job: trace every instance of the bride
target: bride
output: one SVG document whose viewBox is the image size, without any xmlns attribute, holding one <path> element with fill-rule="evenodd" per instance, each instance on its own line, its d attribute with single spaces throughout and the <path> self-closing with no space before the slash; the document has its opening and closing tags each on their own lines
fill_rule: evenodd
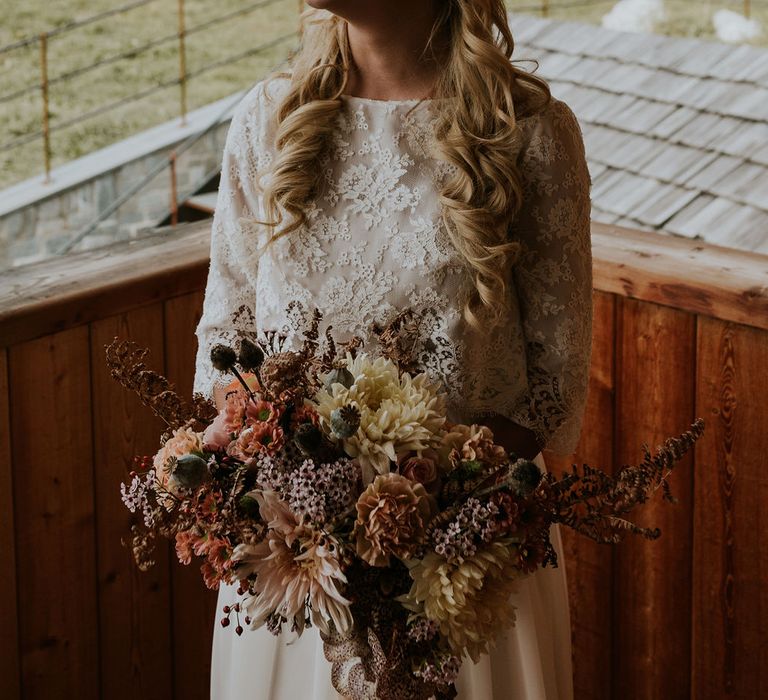
<svg viewBox="0 0 768 700">
<path fill-rule="evenodd" d="M 235 108 L 224 148 L 219 192 L 211 233 L 211 262 L 198 335 L 195 389 L 222 404 L 224 387 L 233 379 L 212 369 L 209 354 L 215 343 L 233 341 L 238 331 L 279 331 L 289 344 L 300 344 L 297 330 L 316 306 L 339 341 L 358 334 L 368 345 L 377 342 L 370 325 L 385 322 L 407 305 L 424 313 L 418 343 L 425 370 L 445 383 L 450 421 L 488 424 L 499 443 L 545 468 L 541 449 L 570 455 L 578 441 L 587 389 L 592 333 L 592 278 L 590 232 L 590 181 L 579 124 L 569 106 L 551 96 L 546 82 L 511 62 L 513 44 L 503 0 L 312 0 L 302 16 L 302 43 L 288 71 L 269 76 L 252 87 Z M 465 659 L 456 684 L 459 700 L 568 700 L 573 697 L 568 599 L 560 533 L 555 525 L 551 538 L 561 562 L 521 581 L 510 602 L 516 608 L 516 623 L 477 664 Z M 275 637 L 264 626 L 237 634 L 216 619 L 212 655 L 212 700 L 338 700 L 318 632 L 312 627 L 296 640 L 287 632 Z M 218 610 L 237 601 L 235 586 L 221 585 Z"/>
</svg>

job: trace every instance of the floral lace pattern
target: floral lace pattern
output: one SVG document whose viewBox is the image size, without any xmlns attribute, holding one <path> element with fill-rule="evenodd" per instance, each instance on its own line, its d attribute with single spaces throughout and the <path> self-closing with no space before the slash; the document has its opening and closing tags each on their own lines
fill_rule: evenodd
<svg viewBox="0 0 768 700">
<path fill-rule="evenodd" d="M 307 208 L 308 224 L 271 244 L 262 257 L 257 256 L 269 233 L 250 218 L 267 218 L 261 197 L 250 184 L 264 176 L 274 157 L 272 107 L 285 83 L 283 79 L 255 85 L 235 108 L 224 148 L 220 187 L 211 231 L 211 260 L 202 316 L 196 330 L 198 345 L 194 390 L 212 397 L 214 387 L 232 380 L 211 368 L 209 351 L 217 342 L 231 342 L 239 330 L 264 338 L 268 330 L 286 335 L 286 347 L 299 347 L 303 325 L 315 306 L 324 312 L 321 333 L 330 324 L 338 341 L 361 335 L 369 352 L 377 350 L 371 323 L 385 323 L 406 305 L 420 313 L 418 356 L 425 371 L 444 383 L 451 420 L 472 421 L 496 412 L 534 431 L 541 446 L 565 455 L 573 451 L 579 436 L 588 383 L 592 325 L 592 285 L 589 176 L 579 124 L 567 104 L 555 99 L 544 113 L 521 121 L 525 144 L 519 158 L 526 199 L 509 232 L 523 243 L 523 256 L 511 273 L 509 322 L 492 333 L 476 332 L 465 324 L 459 311 L 472 286 L 467 268 L 453 248 L 440 216 L 437 189 L 454 166 L 430 157 L 435 101 L 379 101 L 345 95 L 331 146 L 319 163 L 324 178 L 320 194 Z"/>
</svg>

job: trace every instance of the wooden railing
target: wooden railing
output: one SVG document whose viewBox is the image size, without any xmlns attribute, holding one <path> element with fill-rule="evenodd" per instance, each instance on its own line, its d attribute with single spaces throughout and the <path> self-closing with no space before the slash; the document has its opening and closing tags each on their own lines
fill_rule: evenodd
<svg viewBox="0 0 768 700">
<path fill-rule="evenodd" d="M 195 567 L 180 567 L 164 547 L 152 572 L 138 573 L 120 540 L 129 522 L 117 489 L 135 455 L 155 452 L 161 425 L 107 374 L 103 348 L 116 334 L 152 349 L 147 361 L 189 395 L 192 386 L 195 337 L 207 271 L 210 221 L 171 228 L 160 235 L 7 272 L 0 283 L 0 541 L 4 570 L 0 583 L 0 698 L 206 698 L 215 595 L 204 589 Z M 662 527 L 662 538 L 652 542 L 634 540 L 612 548 L 568 536 L 566 563 L 571 596 L 577 698 L 744 698 L 768 697 L 768 646 L 761 634 L 768 628 L 768 530 L 763 507 L 768 501 L 768 258 L 662 235 L 594 224 L 595 320 L 591 385 L 584 430 L 574 461 L 606 467 L 639 461 L 643 441 L 653 448 L 665 437 L 685 430 L 698 415 L 706 420 L 705 434 L 670 480 L 679 504 L 648 503 L 640 520 Z M 568 466 L 572 460 L 545 454 L 550 470 Z"/>
</svg>

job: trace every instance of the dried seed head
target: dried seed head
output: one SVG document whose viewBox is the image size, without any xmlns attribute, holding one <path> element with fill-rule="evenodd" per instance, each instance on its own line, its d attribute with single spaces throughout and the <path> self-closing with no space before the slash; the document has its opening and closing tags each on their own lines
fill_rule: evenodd
<svg viewBox="0 0 768 700">
<path fill-rule="evenodd" d="M 211 349 L 210 356 L 213 367 L 218 370 L 224 372 L 229 372 L 234 366 L 237 360 L 237 355 L 233 349 L 223 344 L 217 344 Z"/>
<path fill-rule="evenodd" d="M 299 448 L 304 454 L 309 455 L 313 454 L 320 446 L 322 442 L 322 433 L 318 427 L 311 423 L 302 423 L 297 428 L 294 434 L 294 441 Z"/>
<path fill-rule="evenodd" d="M 534 490 L 541 480 L 542 474 L 541 470 L 534 462 L 527 460 L 519 460 L 513 467 L 511 471 L 511 477 L 517 490 L 523 495 L 527 494 Z"/>
<path fill-rule="evenodd" d="M 357 430 L 360 424 L 361 415 L 359 409 L 353 404 L 347 404 L 332 411 L 330 417 L 331 428 L 334 434 L 341 438 L 346 438 L 352 436 Z"/>
<path fill-rule="evenodd" d="M 264 361 L 265 355 L 261 347 L 256 343 L 247 338 L 240 340 L 238 362 L 245 371 L 256 372 Z"/>
</svg>

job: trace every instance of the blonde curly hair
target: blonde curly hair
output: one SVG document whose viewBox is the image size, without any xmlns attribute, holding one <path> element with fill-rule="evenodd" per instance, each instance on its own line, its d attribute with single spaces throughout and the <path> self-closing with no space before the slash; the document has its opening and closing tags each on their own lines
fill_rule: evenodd
<svg viewBox="0 0 768 700">
<path fill-rule="evenodd" d="M 511 223 L 522 203 L 522 185 L 516 162 L 521 146 L 519 119 L 541 111 L 552 99 L 547 81 L 514 65 L 511 56 L 515 45 L 508 23 L 504 0 L 443 0 L 422 55 L 433 50 L 435 39 L 444 31 L 449 38 L 448 57 L 431 94 L 440 104 L 435 133 L 435 158 L 456 165 L 456 171 L 441 187 L 442 218 L 450 239 L 472 274 L 473 288 L 464 304 L 463 317 L 470 326 L 487 330 L 507 317 L 509 273 L 520 253 L 520 243 L 513 238 Z M 321 192 L 322 172 L 316 165 L 332 137 L 348 79 L 351 57 L 346 20 L 327 11 L 308 8 L 301 13 L 300 46 L 291 58 L 291 71 L 275 72 L 270 78 L 290 78 L 290 85 L 277 110 L 276 154 L 264 192 L 265 207 L 272 220 L 257 222 L 273 228 L 284 221 L 280 207 L 294 218 L 269 243 L 307 224 L 305 206 Z M 478 306 L 483 307 L 483 317 L 477 314 Z"/>
</svg>

